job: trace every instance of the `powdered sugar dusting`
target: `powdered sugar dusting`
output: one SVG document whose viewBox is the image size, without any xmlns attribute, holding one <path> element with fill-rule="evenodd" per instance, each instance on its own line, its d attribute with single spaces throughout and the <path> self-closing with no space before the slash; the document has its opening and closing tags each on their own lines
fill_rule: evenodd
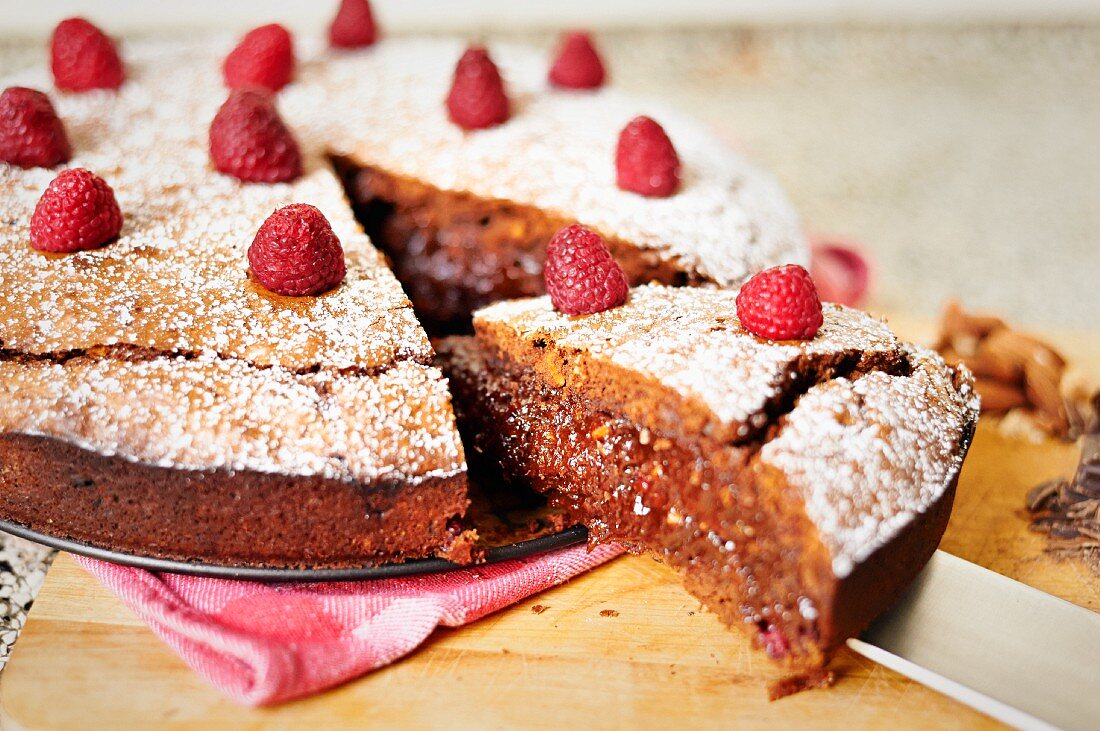
<svg viewBox="0 0 1100 731">
<path fill-rule="evenodd" d="M 589 93 L 551 89 L 546 79 L 549 59 L 523 46 L 491 43 L 490 50 L 504 76 L 512 104 L 512 118 L 496 128 L 467 133 L 448 121 L 443 102 L 465 42 L 455 39 L 389 39 L 360 54 L 329 54 L 304 64 L 299 82 L 285 89 L 282 100 L 288 119 L 311 138 L 325 140 L 339 153 L 443 189 L 535 206 L 567 219 L 577 220 L 605 234 L 654 251 L 709 280 L 728 286 L 769 265 L 806 262 L 806 246 L 797 217 L 777 183 L 683 114 L 654 103 L 625 96 L 610 87 Z M 682 189 L 669 198 L 646 198 L 616 188 L 613 161 L 618 132 L 639 113 L 652 116 L 666 128 L 683 162 Z"/>
<path fill-rule="evenodd" d="M 0 386 L 4 394 L 0 428 L 65 438 L 99 451 L 164 466 L 235 469 L 368 480 L 394 473 L 415 481 L 429 474 L 458 472 L 465 468 L 445 384 L 439 371 L 424 365 L 433 353 L 400 286 L 358 225 L 317 141 L 304 146 L 304 176 L 291 184 L 247 185 L 213 171 L 208 160 L 206 131 L 225 94 L 218 65 L 230 41 L 209 44 L 127 43 L 128 81 L 118 93 L 50 94 L 72 138 L 75 156 L 70 165 L 91 168 L 114 188 L 125 218 L 120 239 L 98 250 L 63 256 L 47 256 L 29 248 L 29 220 L 38 198 L 57 171 L 0 168 L 0 349 L 33 354 L 64 354 L 87 349 L 92 355 L 57 364 L 48 359 L 0 361 Z M 261 222 L 277 207 L 295 202 L 313 203 L 327 216 L 344 247 L 348 271 L 345 283 L 321 297 L 283 298 L 270 294 L 248 278 L 246 250 Z M 135 346 L 145 353 L 139 363 L 100 354 L 102 346 Z M 50 89 L 46 70 L 2 82 Z"/>
<path fill-rule="evenodd" d="M 853 568 L 939 499 L 958 474 L 965 451 L 963 444 L 978 415 L 978 401 L 968 381 L 956 389 L 943 359 L 928 350 L 912 348 L 909 356 L 914 370 L 908 378 L 874 372 L 855 380 L 839 379 L 814 387 L 801 398 L 776 437 L 761 447 L 760 460 L 781 470 L 803 496 L 807 512 L 832 555 L 833 572 L 839 577 L 847 576 Z"/>
<path fill-rule="evenodd" d="M 378 376 L 344 376 L 328 371 L 299 375 L 277 366 L 262 370 L 244 363 L 208 356 L 192 359 L 161 357 L 138 361 L 83 357 L 61 363 L 0 361 L 0 387 L 5 403 L 0 412 L 0 430 L 62 438 L 88 449 L 162 467 L 243 470 L 366 481 L 392 476 L 414 481 L 432 474 L 453 474 L 463 468 L 462 448 L 453 424 L 446 385 L 435 368 L 409 362 L 399 363 Z"/>
<path fill-rule="evenodd" d="M 824 323 L 814 339 L 803 342 L 766 342 L 751 335 L 737 322 L 734 291 L 647 286 L 634 288 L 626 305 L 593 315 L 572 318 L 555 312 L 547 297 L 493 304 L 475 315 L 478 337 L 503 347 L 512 339 L 521 342 L 520 355 L 534 364 L 547 353 L 568 354 L 572 362 L 585 362 L 584 373 L 641 374 L 689 403 L 705 405 L 719 422 L 741 435 L 746 424 L 762 426 L 769 422 L 765 407 L 784 385 L 784 380 L 818 356 L 850 352 L 859 353 L 870 362 L 909 362 L 910 375 L 893 375 L 870 368 L 857 377 L 832 379 L 810 387 L 780 423 L 777 433 L 758 450 L 759 463 L 781 470 L 802 496 L 807 513 L 832 556 L 834 573 L 841 578 L 937 500 L 959 472 L 970 430 L 978 417 L 978 402 L 968 373 L 955 374 L 937 354 L 898 341 L 885 324 L 867 314 L 832 304 L 824 304 Z M 659 413 L 629 413 L 644 426 L 660 428 Z M 607 363 L 613 370 L 593 370 L 592 363 Z M 598 392 L 602 384 L 589 382 L 585 386 Z"/>
<path fill-rule="evenodd" d="M 0 336 L 6 348 L 38 353 L 122 343 L 168 351 L 215 352 L 223 356 L 299 369 L 315 366 L 374 368 L 405 357 L 426 362 L 432 353 L 402 290 L 352 216 L 338 181 L 317 151 L 305 158 L 306 175 L 289 185 L 247 185 L 213 171 L 208 160 L 207 129 L 224 96 L 215 51 L 153 44 L 126 46 L 130 78 L 119 93 L 95 92 L 81 95 L 50 93 L 72 137 L 75 156 L 69 165 L 91 168 L 113 187 L 125 218 L 120 240 L 98 250 L 60 257 L 43 255 L 29 248 L 29 219 L 39 196 L 57 172 L 43 169 L 21 170 L 0 163 L 0 292 Z M 283 299 L 248 281 L 246 251 L 259 225 L 275 208 L 294 202 L 314 203 L 328 217 L 345 250 L 349 273 L 343 285 L 321 297 Z M 18 81 L 48 89 L 44 70 Z"/>
<path fill-rule="evenodd" d="M 625 305 L 592 315 L 575 318 L 556 312 L 547 297 L 496 303 L 475 314 L 475 327 L 506 327 L 527 341 L 550 340 L 561 350 L 578 349 L 592 359 L 598 359 L 647 376 L 685 398 L 705 404 L 724 425 L 745 425 L 778 395 L 794 361 L 802 357 L 847 352 L 870 354 L 897 352 L 898 341 L 884 323 L 864 313 L 828 303 L 824 305 L 824 322 L 815 339 L 803 342 L 772 343 L 756 338 L 741 327 L 736 314 L 736 291 L 691 289 L 650 285 L 633 288 Z"/>
</svg>

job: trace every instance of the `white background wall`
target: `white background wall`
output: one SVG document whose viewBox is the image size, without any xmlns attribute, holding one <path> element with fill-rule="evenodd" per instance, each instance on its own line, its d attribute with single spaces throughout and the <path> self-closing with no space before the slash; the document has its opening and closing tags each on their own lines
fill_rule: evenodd
<svg viewBox="0 0 1100 731">
<path fill-rule="evenodd" d="M 1100 19 L 1100 1 L 1096 0 L 374 0 L 375 10 L 386 27 L 394 31 L 417 30 L 559 26 L 579 25 L 591 27 L 754 23 L 859 22 L 865 23 L 1064 22 Z M 237 28 L 254 24 L 259 18 L 283 21 L 305 30 L 326 23 L 337 0 L 0 0 L 0 35 L 40 34 L 49 30 L 58 19 L 81 13 L 120 32 L 153 27 L 210 27 Z"/>
</svg>

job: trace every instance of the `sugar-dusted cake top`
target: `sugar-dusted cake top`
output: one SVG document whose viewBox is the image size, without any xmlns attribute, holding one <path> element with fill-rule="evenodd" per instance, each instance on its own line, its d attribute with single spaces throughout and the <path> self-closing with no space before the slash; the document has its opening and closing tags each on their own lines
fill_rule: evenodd
<svg viewBox="0 0 1100 731">
<path fill-rule="evenodd" d="M 563 370 L 562 378 L 568 381 L 572 353 L 583 354 L 585 368 L 609 366 L 649 382 L 694 405 L 700 427 L 720 439 L 736 442 L 751 438 L 767 421 L 767 411 L 780 403 L 800 379 L 821 380 L 830 368 L 898 367 L 901 360 L 898 341 L 884 323 L 864 313 L 832 304 L 824 304 L 824 324 L 812 341 L 767 342 L 742 329 L 736 315 L 736 291 L 649 285 L 633 288 L 625 305 L 589 316 L 571 317 L 555 311 L 548 296 L 493 304 L 475 314 L 476 331 L 494 333 L 493 338 L 522 357 L 536 352 L 543 367 Z M 562 367 L 551 351 L 570 363 Z"/>
<path fill-rule="evenodd" d="M 801 494 L 807 513 L 832 556 L 834 574 L 843 576 L 943 495 L 957 474 L 979 409 L 968 372 L 953 370 L 932 352 L 898 341 L 883 322 L 859 311 L 825 303 L 823 325 L 812 340 L 773 342 L 754 337 L 738 323 L 734 291 L 649 285 L 632 289 L 625 305 L 592 315 L 572 317 L 555 312 L 548 297 L 497 303 L 475 314 L 477 338 L 508 360 L 533 371 L 552 386 L 577 391 L 593 399 L 598 408 L 620 410 L 641 425 L 664 434 L 709 438 L 716 448 L 724 444 L 745 449 L 757 469 L 775 469 Z"/>
<path fill-rule="evenodd" d="M 0 163 L 0 347 L 21 352 L 56 353 L 121 343 L 161 352 L 213 353 L 262 365 L 277 364 L 294 369 L 321 367 L 374 369 L 403 358 L 426 362 L 432 351 L 401 288 L 354 219 L 338 181 L 316 149 L 305 156 L 305 175 L 294 183 L 271 185 L 244 184 L 214 171 L 209 162 L 207 135 L 211 118 L 225 96 L 219 69 L 220 50 L 156 44 L 127 44 L 128 81 L 117 93 L 51 94 L 74 145 L 73 167 L 88 167 L 113 186 L 124 217 L 120 239 L 98 250 L 58 256 L 39 253 L 29 246 L 29 222 L 37 200 L 57 171 L 42 169 L 21 170 Z M 320 297 L 278 298 L 249 280 L 246 252 L 259 225 L 275 208 L 294 202 L 312 203 L 328 217 L 344 248 L 349 273 L 341 286 Z M 48 72 L 44 68 L 0 85 L 17 82 L 48 89 Z"/>
<path fill-rule="evenodd" d="M 784 263 L 807 263 L 806 245 L 798 218 L 777 182 L 684 115 L 662 105 L 624 95 L 613 88 L 581 93 L 552 89 L 547 80 L 548 57 L 521 45 L 492 43 L 489 48 L 504 77 L 512 108 L 511 118 L 497 127 L 467 133 L 448 120 L 443 102 L 457 61 L 467 42 L 456 39 L 387 39 L 363 53 L 326 56 L 304 63 L 298 81 L 283 90 L 281 104 L 289 120 L 309 138 L 323 141 L 339 154 L 448 190 L 534 206 L 657 253 L 721 285 L 735 284 L 764 267 Z M 616 187 L 614 157 L 618 133 L 633 117 L 644 114 L 653 117 L 667 130 L 683 164 L 680 190 L 669 198 L 646 198 Z"/>
<path fill-rule="evenodd" d="M 806 511 L 830 552 L 834 574 L 844 576 L 940 498 L 959 473 L 980 408 L 968 376 L 950 370 L 939 356 L 925 349 L 909 348 L 907 354 L 912 370 L 908 377 L 872 372 L 855 379 L 843 378 L 817 385 L 805 393 L 782 422 L 774 438 L 760 447 L 759 462 L 778 468 L 803 497 Z"/>
<path fill-rule="evenodd" d="M 462 449 L 454 424 L 446 384 L 436 368 L 409 362 L 399 363 L 377 375 L 347 375 L 325 370 L 299 374 L 278 366 L 262 368 L 209 355 L 190 358 L 164 356 L 134 360 L 80 356 L 60 363 L 49 360 L 0 361 L 0 393 L 5 401 L 0 413 L 0 430 L 60 438 L 93 451 L 158 466 L 188 469 L 242 470 L 369 482 L 389 478 L 413 481 L 460 472 L 464 465 Z"/>
<path fill-rule="evenodd" d="M 452 39 L 390 39 L 362 52 L 336 53 L 299 40 L 297 79 L 279 94 L 278 106 L 302 146 L 306 175 L 289 185 L 244 185 L 211 169 L 207 147 L 208 124 L 226 95 L 219 66 L 234 41 L 229 37 L 193 43 L 127 42 L 127 81 L 118 92 L 50 93 L 74 146 L 70 166 L 88 167 L 113 186 L 125 218 L 120 240 L 101 249 L 53 258 L 29 248 L 29 222 L 35 203 L 56 171 L 0 168 L 0 347 L 39 354 L 121 343 L 163 351 L 212 352 L 261 364 L 374 368 L 396 359 L 427 360 L 431 352 L 399 286 L 357 225 L 324 154 L 334 151 L 441 188 L 536 205 L 659 253 L 721 284 L 734 283 L 767 264 L 805 260 L 805 246 L 796 217 L 776 183 L 679 114 L 605 90 L 583 94 L 551 90 L 545 80 L 546 58 L 522 46 L 493 47 L 513 100 L 513 117 L 501 127 L 468 134 L 447 121 L 443 99 L 463 43 Z M 347 253 L 348 275 L 343 285 L 322 297 L 288 301 L 274 297 L 248 280 L 245 252 L 260 223 L 277 207 L 293 202 L 312 203 L 329 218 Z M 618 129 L 639 112 L 657 116 L 671 134 L 683 162 L 683 189 L 667 199 L 644 198 L 615 187 L 613 157 Z M 44 66 L 0 81 L 49 90 L 52 84 Z"/>
</svg>

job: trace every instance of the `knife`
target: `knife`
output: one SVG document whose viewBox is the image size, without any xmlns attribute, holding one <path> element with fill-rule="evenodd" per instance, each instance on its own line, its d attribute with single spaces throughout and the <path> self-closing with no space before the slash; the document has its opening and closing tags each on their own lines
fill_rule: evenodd
<svg viewBox="0 0 1100 731">
<path fill-rule="evenodd" d="M 848 640 L 848 646 L 857 653 L 1012 726 L 1025 729 L 1100 729 L 1100 615 L 938 550 L 898 603 L 859 637 Z M 1086 435 L 1078 479 L 1100 465 L 1100 435 Z"/>
</svg>

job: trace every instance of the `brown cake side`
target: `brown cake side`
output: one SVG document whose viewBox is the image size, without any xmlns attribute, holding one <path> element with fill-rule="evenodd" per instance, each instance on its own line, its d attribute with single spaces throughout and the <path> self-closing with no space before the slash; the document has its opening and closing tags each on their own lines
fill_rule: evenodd
<svg viewBox="0 0 1100 731">
<path fill-rule="evenodd" d="M 464 463 L 445 384 L 436 368 L 413 362 L 395 363 L 377 372 L 296 372 L 275 366 L 259 367 L 214 356 L 173 355 L 116 347 L 49 357 L 0 353 L 0 383 L 6 397 L 0 413 L 0 516 L 46 533 L 132 554 L 231 566 L 252 565 L 326 568 L 394 562 L 446 552 L 451 544 L 450 520 L 464 513 L 467 503 Z"/>
<path fill-rule="evenodd" d="M 452 537 L 446 516 L 461 516 L 467 503 L 464 474 L 429 479 L 414 484 L 399 477 L 360 482 L 312 476 L 296 476 L 247 471 L 177 469 L 145 465 L 117 457 L 107 457 L 58 439 L 10 433 L 0 435 L 0 515 L 37 531 L 135 555 L 229 566 L 316 567 L 333 568 L 391 563 L 443 553 Z"/>
<path fill-rule="evenodd" d="M 653 551 L 683 573 L 687 587 L 728 623 L 745 629 L 772 657 L 782 660 L 801 683 L 821 681 L 825 665 L 837 648 L 883 610 L 929 558 L 947 524 L 959 464 L 968 446 L 975 415 L 968 403 L 966 375 L 953 373 L 938 360 L 874 331 L 846 340 L 835 329 L 861 321 L 831 310 L 818 357 L 785 350 L 775 393 L 762 388 L 771 381 L 758 372 L 748 387 L 764 391 L 755 402 L 745 390 L 726 406 L 753 404 L 747 431 L 713 417 L 703 393 L 697 401 L 676 388 L 674 369 L 647 384 L 642 363 L 618 359 L 626 346 L 616 337 L 655 350 L 677 335 L 648 333 L 645 319 L 605 313 L 603 325 L 547 316 L 540 304 L 498 306 L 476 321 L 478 337 L 444 339 L 438 349 L 452 389 L 473 473 L 490 472 L 545 493 L 575 519 L 589 526 L 593 541 L 618 541 Z M 685 292 L 664 314 L 649 317 L 706 340 L 702 317 L 695 319 L 683 300 L 727 295 Z M 927 422 L 946 425 L 942 434 L 926 433 L 923 417 L 894 428 L 904 413 L 922 409 L 937 415 Z M 632 292 L 633 306 L 660 307 L 660 287 Z M 738 390 L 738 364 L 728 364 L 733 380 L 710 388 Z M 819 429 L 826 447 L 808 443 L 803 431 Z M 936 489 L 913 491 L 913 484 L 927 476 Z M 845 351 L 861 342 L 868 349 L 860 354 Z M 807 489 L 808 480 L 823 483 L 822 490 Z M 721 368 L 721 347 L 710 353 Z M 724 349 L 741 340 L 728 334 Z M 905 504 L 907 489 L 917 502 Z M 617 327 L 636 318 L 633 328 Z"/>
</svg>

